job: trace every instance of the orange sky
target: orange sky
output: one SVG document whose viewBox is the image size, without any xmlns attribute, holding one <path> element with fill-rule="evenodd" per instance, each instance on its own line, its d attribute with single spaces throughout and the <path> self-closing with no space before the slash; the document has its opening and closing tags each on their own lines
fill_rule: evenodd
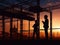
<svg viewBox="0 0 60 45">
<path fill-rule="evenodd" d="M 52 13 L 52 27 L 55 28 L 60 28 L 60 19 L 59 21 L 60 17 L 60 9 L 55 9 L 57 10 L 53 10 Z M 42 12 L 41 15 L 41 21 L 45 19 L 42 19 L 45 14 L 49 15 L 48 16 L 49 22 L 50 22 L 50 14 L 46 12 Z M 40 26 L 42 27 L 40 28 L 44 28 L 42 26 L 42 21 Z M 50 23 L 48 24 L 50 25 Z"/>
</svg>

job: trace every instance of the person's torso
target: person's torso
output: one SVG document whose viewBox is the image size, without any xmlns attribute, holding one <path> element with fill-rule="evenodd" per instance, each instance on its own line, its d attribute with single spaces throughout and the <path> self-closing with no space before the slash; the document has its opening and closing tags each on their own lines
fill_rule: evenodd
<svg viewBox="0 0 60 45">
<path fill-rule="evenodd" d="M 48 28 L 49 27 L 48 24 L 48 19 L 46 19 L 44 23 L 44 28 Z"/>
</svg>

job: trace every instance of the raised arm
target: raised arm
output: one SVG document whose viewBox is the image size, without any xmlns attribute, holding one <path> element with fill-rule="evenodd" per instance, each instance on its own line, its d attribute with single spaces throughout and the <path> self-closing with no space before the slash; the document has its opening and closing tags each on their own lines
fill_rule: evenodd
<svg viewBox="0 0 60 45">
<path fill-rule="evenodd" d="M 44 24 L 44 21 L 41 22 Z"/>
</svg>

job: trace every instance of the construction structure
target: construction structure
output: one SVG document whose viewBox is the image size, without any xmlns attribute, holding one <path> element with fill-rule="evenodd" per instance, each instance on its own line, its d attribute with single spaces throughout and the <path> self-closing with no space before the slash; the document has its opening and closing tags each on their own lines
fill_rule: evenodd
<svg viewBox="0 0 60 45">
<path fill-rule="evenodd" d="M 29 22 L 28 26 L 29 24 L 29 30 L 28 31 L 30 35 L 30 21 L 35 21 L 34 13 L 38 14 L 37 15 L 37 17 L 36 17 L 38 21 L 39 29 L 40 29 L 40 12 L 46 11 L 46 12 L 50 13 L 50 28 L 51 40 L 52 38 L 52 10 L 57 9 L 60 7 L 58 6 L 60 5 L 56 5 L 47 7 L 41 7 L 40 4 L 40 0 L 36 0 L 38 1 L 35 0 L 34 2 L 34 0 L 30 2 L 34 3 L 35 2 L 37 4 L 35 5 L 31 4 L 29 1 L 25 1 L 15 4 L 13 4 L 9 6 L 2 8 L 4 6 L 1 6 L 0 11 L 0 16 L 1 16 L 0 20 L 2 20 L 2 38 L 0 39 L 4 39 L 5 37 L 5 21 L 6 19 L 10 19 L 10 38 L 8 39 L 12 39 L 12 33 L 15 31 L 12 31 L 12 30 L 16 30 L 15 32 L 18 32 L 17 31 L 17 30 L 19 30 L 14 27 L 14 29 L 12 27 L 13 18 L 14 18 L 18 19 L 15 21 L 19 22 L 17 21 L 20 20 L 20 39 L 23 39 L 23 20 L 28 20 Z M 55 7 L 57 6 L 59 7 Z M 18 23 L 16 24 L 18 25 Z M 17 27 L 18 27 L 19 26 L 17 26 Z M 39 31 L 40 31 L 41 30 L 39 30 Z M 18 36 L 17 35 L 17 37 L 18 37 Z"/>
</svg>

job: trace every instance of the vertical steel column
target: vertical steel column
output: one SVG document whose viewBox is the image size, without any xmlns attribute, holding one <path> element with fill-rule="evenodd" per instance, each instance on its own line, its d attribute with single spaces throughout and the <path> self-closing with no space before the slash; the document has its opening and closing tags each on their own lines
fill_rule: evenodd
<svg viewBox="0 0 60 45">
<path fill-rule="evenodd" d="M 21 18 L 20 23 L 20 39 L 23 39 L 23 20 Z"/>
<path fill-rule="evenodd" d="M 23 21 L 24 20 L 20 19 L 20 39 L 23 39 Z M 22 11 L 22 4 L 21 6 L 21 13 Z"/>
<path fill-rule="evenodd" d="M 18 18 L 17 20 L 17 40 L 18 38 Z"/>
<path fill-rule="evenodd" d="M 39 33 L 40 31 L 40 13 L 38 8 L 37 11 L 37 20 L 39 28 Z M 40 0 L 37 0 L 37 5 L 39 9 L 40 4 Z"/>
<path fill-rule="evenodd" d="M 10 21 L 10 39 L 12 39 L 12 21 L 13 21 L 11 16 Z"/>
<path fill-rule="evenodd" d="M 52 11 L 50 11 L 50 39 L 52 39 Z"/>
<path fill-rule="evenodd" d="M 3 15 L 2 19 L 3 29 L 2 33 L 3 35 L 2 39 L 6 38 L 5 37 L 5 22 L 4 21 L 5 19 Z"/>
<path fill-rule="evenodd" d="M 29 22 L 29 33 L 28 34 L 30 39 L 30 20 Z"/>
</svg>

